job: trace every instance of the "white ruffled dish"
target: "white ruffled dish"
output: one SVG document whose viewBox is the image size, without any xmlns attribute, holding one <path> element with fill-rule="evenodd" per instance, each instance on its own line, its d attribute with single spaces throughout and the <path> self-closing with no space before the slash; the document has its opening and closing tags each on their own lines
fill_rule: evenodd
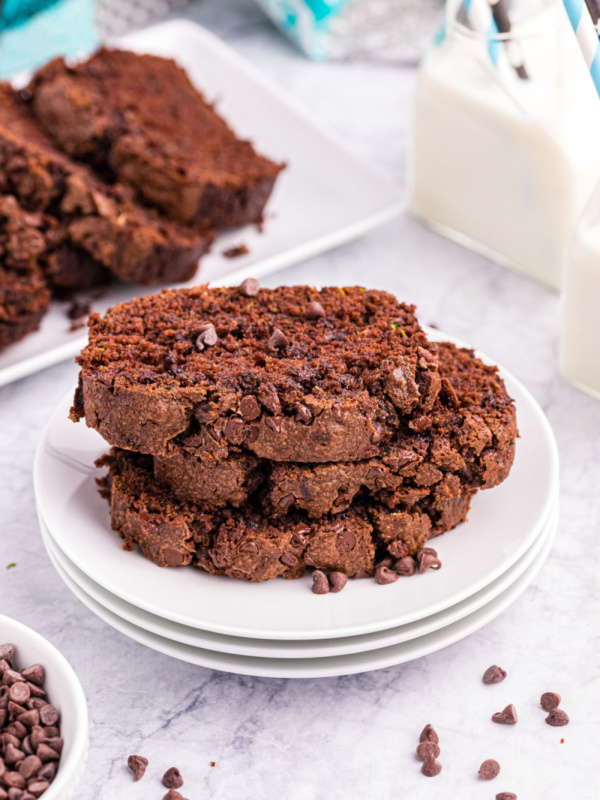
<svg viewBox="0 0 600 800">
<path fill-rule="evenodd" d="M 331 657 L 286 659 L 276 658 L 259 658 L 223 653 L 177 642 L 155 634 L 127 621 L 92 598 L 69 576 L 49 549 L 48 553 L 58 573 L 69 588 L 93 613 L 126 636 L 159 652 L 196 665 L 232 673 L 272 678 L 310 678 L 331 677 L 368 671 L 401 664 L 429 654 L 452 644 L 474 632 L 506 610 L 525 590 L 535 578 L 549 554 L 556 529 L 556 520 L 543 537 L 544 543 L 536 559 L 505 591 L 473 613 L 436 631 L 399 644 L 358 653 Z"/>
<path fill-rule="evenodd" d="M 42 538 L 50 556 L 86 595 L 117 616 L 149 632 L 183 644 L 229 654 L 255 657 L 289 659 L 298 658 L 316 658 L 352 654 L 402 643 L 438 630 L 469 615 L 500 595 L 525 573 L 532 564 L 539 559 L 550 536 L 554 534 L 558 517 L 557 503 L 546 525 L 536 540 L 515 565 L 481 591 L 445 610 L 406 625 L 368 634 L 331 639 L 303 640 L 262 640 L 223 635 L 181 625 L 151 614 L 130 604 L 104 589 L 79 570 L 57 546 L 42 518 L 39 518 Z M 380 591 L 386 591 L 388 587 L 381 587 Z"/>
<path fill-rule="evenodd" d="M 47 640 L 29 627 L 8 617 L 0 615 L 0 644 L 11 643 L 15 645 L 18 664 L 22 668 L 38 663 L 44 667 L 46 675 L 44 687 L 52 704 L 61 712 L 61 735 L 64 740 L 64 746 L 56 777 L 44 794 L 44 800 L 69 800 L 73 797 L 87 757 L 88 749 L 88 716 L 86 699 L 80 683 L 73 669 L 61 653 Z"/>
<path fill-rule="evenodd" d="M 50 419 L 39 444 L 34 467 L 34 483 L 38 509 L 60 550 L 92 581 L 133 606 L 167 620 L 204 631 L 238 637 L 279 640 L 312 640 L 355 636 L 398 627 L 432 616 L 480 592 L 519 561 L 539 536 L 558 497 L 558 457 L 554 435 L 540 407 L 522 384 L 505 371 L 501 371 L 509 393 L 515 398 L 520 437 L 510 478 L 497 488 L 475 495 L 467 523 L 435 540 L 435 546 L 445 567 L 440 574 L 428 573 L 382 588 L 370 580 L 351 581 L 340 595 L 315 596 L 307 590 L 306 580 L 272 580 L 257 584 L 209 575 L 193 568 L 161 569 L 136 552 L 124 553 L 118 536 L 111 532 L 108 505 L 97 493 L 95 460 L 109 449 L 97 432 L 67 419 L 72 393 L 65 397 Z M 427 331 L 432 339 L 456 341 L 438 331 Z"/>
</svg>

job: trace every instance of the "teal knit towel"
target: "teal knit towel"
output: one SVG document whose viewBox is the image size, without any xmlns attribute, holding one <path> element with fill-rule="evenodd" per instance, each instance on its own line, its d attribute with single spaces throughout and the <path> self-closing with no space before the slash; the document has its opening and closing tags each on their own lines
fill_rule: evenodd
<svg viewBox="0 0 600 800">
<path fill-rule="evenodd" d="M 61 55 L 68 57 L 93 50 L 97 46 L 94 0 L 60 0 L 51 4 L 46 0 L 45 4 L 48 8 L 20 22 L 20 4 L 28 9 L 40 4 L 32 3 L 32 0 L 5 0 L 0 6 L 0 77 L 6 79 L 24 70 L 34 69 L 56 56 Z M 14 27 L 5 28 L 4 24 L 17 23 Z"/>
</svg>

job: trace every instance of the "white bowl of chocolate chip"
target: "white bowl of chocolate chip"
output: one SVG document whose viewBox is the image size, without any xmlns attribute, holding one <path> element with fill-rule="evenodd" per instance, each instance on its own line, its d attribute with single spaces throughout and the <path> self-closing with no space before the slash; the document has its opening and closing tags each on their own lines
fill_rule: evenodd
<svg viewBox="0 0 600 800">
<path fill-rule="evenodd" d="M 74 671 L 58 650 L 38 633 L 13 619 L 0 615 L 0 800 L 5 800 L 21 791 L 20 800 L 36 800 L 39 796 L 46 800 L 70 800 L 74 795 L 77 781 L 83 769 L 88 749 L 88 713 L 84 692 Z"/>
</svg>

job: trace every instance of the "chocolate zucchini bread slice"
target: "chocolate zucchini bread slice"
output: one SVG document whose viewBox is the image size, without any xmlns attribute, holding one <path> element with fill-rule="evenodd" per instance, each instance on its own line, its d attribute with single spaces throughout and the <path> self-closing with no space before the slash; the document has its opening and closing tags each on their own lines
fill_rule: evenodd
<svg viewBox="0 0 600 800">
<path fill-rule="evenodd" d="M 217 509 L 178 500 L 173 491 L 155 477 L 151 457 L 114 448 L 111 454 L 100 459 L 96 465 L 109 467 L 108 476 L 100 481 L 103 491 L 110 498 L 112 527 L 125 541 L 123 548 L 130 551 L 138 544 L 145 557 L 164 567 L 194 565 L 212 574 L 259 581 L 274 577 L 297 578 L 303 575 L 307 566 L 333 571 L 340 571 L 352 577 L 372 576 L 379 559 L 389 555 L 398 558 L 416 553 L 429 536 L 442 531 L 444 502 L 432 497 L 428 512 L 414 507 L 406 512 L 393 512 L 376 506 L 372 508 L 359 504 L 337 515 L 312 521 L 298 511 L 278 520 L 265 513 L 260 504 L 251 500 L 238 509 L 227 508 Z M 462 513 L 448 511 L 445 521 L 453 526 L 465 518 L 470 495 L 463 502 Z"/>
<path fill-rule="evenodd" d="M 432 408 L 441 385 L 436 346 L 428 342 L 414 317 L 414 307 L 401 304 L 389 293 L 356 287 L 316 289 L 304 286 L 259 289 L 256 281 L 246 281 L 241 287 L 168 290 L 115 306 L 102 317 L 92 314 L 89 321 L 89 343 L 77 360 L 82 369 L 71 417 L 75 422 L 82 417 L 112 445 L 163 457 L 178 445 L 206 460 L 221 461 L 240 448 L 270 460 L 316 463 L 367 459 L 379 455 L 384 444 L 392 439 L 403 415 L 411 414 L 413 426 Z"/>
<path fill-rule="evenodd" d="M 261 220 L 264 208 L 282 166 L 258 154 L 250 142 L 239 139 L 190 81 L 185 72 L 172 61 L 159 57 L 103 48 L 84 63 L 68 67 L 62 59 L 56 59 L 37 72 L 29 87 L 34 113 L 46 130 L 68 154 L 86 160 L 134 188 L 140 197 L 163 210 L 173 219 L 192 224 L 207 222 L 220 229 Z"/>
<path fill-rule="evenodd" d="M 0 83 L 0 192 L 15 196 L 24 211 L 44 213 L 46 225 L 54 232 L 56 254 L 48 271 L 52 284 L 64 288 L 87 288 L 93 283 L 105 282 L 107 271 L 119 278 L 146 284 L 163 281 L 180 281 L 189 279 L 196 271 L 198 259 L 208 248 L 213 238 L 212 231 L 199 231 L 171 221 L 151 210 L 134 203 L 131 190 L 119 184 L 105 185 L 88 166 L 76 164 L 58 150 L 39 128 L 30 110 L 9 85 Z"/>
<path fill-rule="evenodd" d="M 50 294 L 39 263 L 39 258 L 45 247 L 44 239 L 29 223 L 27 215 L 23 214 L 16 201 L 12 196 L 0 196 L 0 350 L 10 344 L 19 340 L 37 328 L 50 303 Z"/>
<path fill-rule="evenodd" d="M 517 430 L 515 407 L 496 368 L 485 364 L 470 350 L 460 349 L 450 343 L 440 343 L 439 348 L 439 365 L 442 387 L 431 410 L 417 421 L 402 419 L 392 441 L 382 446 L 378 457 L 362 461 L 313 465 L 286 463 L 273 465 L 269 472 L 267 501 L 273 513 L 283 513 L 290 508 L 302 508 L 313 518 L 348 508 L 361 491 L 391 509 L 401 506 L 410 506 L 428 496 L 433 488 L 443 484 L 449 474 L 456 474 L 467 491 L 495 487 L 508 476 L 514 459 Z"/>
</svg>

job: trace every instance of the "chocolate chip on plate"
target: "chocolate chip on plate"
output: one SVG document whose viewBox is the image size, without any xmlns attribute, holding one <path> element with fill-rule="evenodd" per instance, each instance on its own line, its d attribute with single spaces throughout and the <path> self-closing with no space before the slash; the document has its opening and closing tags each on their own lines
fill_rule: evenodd
<svg viewBox="0 0 600 800">
<path fill-rule="evenodd" d="M 419 573 L 422 574 L 430 569 L 439 570 L 442 566 L 442 562 L 439 560 L 437 552 L 432 548 L 427 547 L 417 551 L 416 558 L 419 565 Z"/>
<path fill-rule="evenodd" d="M 337 571 L 329 572 L 329 581 L 331 592 L 336 593 L 340 592 L 346 585 L 348 578 L 346 574 L 342 572 Z"/>
<path fill-rule="evenodd" d="M 240 286 L 240 290 L 241 294 L 247 297 L 253 297 L 257 296 L 260 290 L 260 285 L 257 279 L 251 278 L 246 278 Z"/>
<path fill-rule="evenodd" d="M 505 670 L 496 665 L 491 665 L 485 672 L 482 679 L 484 684 L 490 685 L 498 683 L 504 680 L 507 674 Z"/>
<path fill-rule="evenodd" d="M 544 711 L 548 712 L 556 708 L 560 705 L 561 699 L 560 695 L 556 693 L 552 692 L 546 692 L 541 695 L 540 704 Z"/>
<path fill-rule="evenodd" d="M 496 760 L 492 759 L 488 759 L 482 763 L 479 769 L 479 774 L 482 779 L 487 781 L 496 778 L 500 771 L 500 765 Z"/>
<path fill-rule="evenodd" d="M 383 564 L 381 564 L 376 568 L 375 575 L 375 580 L 378 584 L 383 585 L 390 584 L 398 580 L 399 576 L 396 572 L 394 572 Z"/>
<path fill-rule="evenodd" d="M 139 781 L 144 775 L 149 762 L 145 757 L 138 755 L 131 755 L 128 757 L 127 764 L 128 768 L 132 771 L 134 783 L 135 782 Z"/>
<path fill-rule="evenodd" d="M 328 582 L 327 576 L 324 571 L 319 570 L 315 570 L 312 575 L 313 583 L 312 588 L 312 592 L 316 594 L 324 594 L 329 593 L 330 589 L 329 580 Z"/>
<path fill-rule="evenodd" d="M 178 789 L 182 786 L 184 782 L 179 769 L 175 767 L 171 767 L 163 774 L 162 782 L 165 788 L 172 789 Z"/>
<path fill-rule="evenodd" d="M 569 717 L 566 712 L 559 708 L 553 708 L 545 719 L 546 723 L 553 727 L 559 727 L 567 725 L 570 721 Z"/>
<path fill-rule="evenodd" d="M 409 577 L 415 574 L 416 568 L 416 563 L 414 558 L 410 556 L 406 556 L 401 558 L 395 562 L 393 569 L 397 574 L 407 576 Z"/>
<path fill-rule="evenodd" d="M 502 793 L 498 793 L 495 797 L 495 800 L 517 800 L 517 795 L 511 792 L 500 792 Z"/>
<path fill-rule="evenodd" d="M 495 723 L 504 724 L 515 724 L 518 722 L 518 718 L 516 710 L 513 704 L 510 704 L 504 708 L 503 711 L 493 714 L 492 719 Z"/>
</svg>

